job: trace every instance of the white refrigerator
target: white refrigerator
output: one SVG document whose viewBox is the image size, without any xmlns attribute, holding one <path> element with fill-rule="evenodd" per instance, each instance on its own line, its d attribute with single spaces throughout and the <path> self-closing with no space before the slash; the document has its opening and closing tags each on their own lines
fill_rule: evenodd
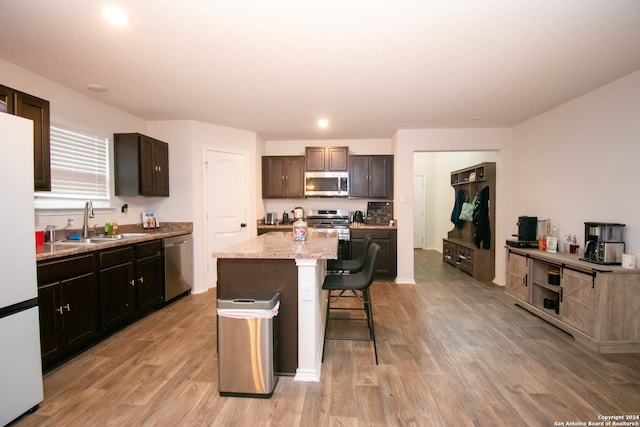
<svg viewBox="0 0 640 427">
<path fill-rule="evenodd" d="M 0 151 L 3 155 L 3 161 L 0 167 L 0 198 L 3 202 L 1 232 L 3 242 L 0 247 L 0 425 L 5 425 L 23 414 L 36 408 L 43 399 L 43 388 L 40 349 L 39 322 L 34 224 L 33 136 L 33 121 L 0 112 Z"/>
</svg>

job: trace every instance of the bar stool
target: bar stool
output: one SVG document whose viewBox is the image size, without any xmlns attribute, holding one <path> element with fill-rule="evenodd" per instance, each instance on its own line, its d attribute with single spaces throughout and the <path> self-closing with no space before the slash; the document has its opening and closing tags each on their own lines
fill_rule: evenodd
<svg viewBox="0 0 640 427">
<path fill-rule="evenodd" d="M 343 274 L 331 274 L 326 276 L 321 289 L 328 290 L 328 297 L 326 313 L 325 328 L 322 361 L 324 360 L 324 350 L 326 347 L 326 340 L 330 339 L 335 340 L 346 340 L 373 341 L 374 352 L 376 365 L 378 364 L 378 359 L 371 302 L 370 293 L 370 286 L 374 279 L 374 269 L 375 263 L 380 247 L 377 243 L 371 243 L 366 253 L 364 265 L 361 270 L 357 273 L 345 275 Z M 328 327 L 330 319 L 349 321 L 366 321 L 369 331 L 369 338 L 333 336 L 328 336 Z M 339 310 L 353 311 L 362 310 L 366 313 L 366 318 L 338 317 L 330 317 L 330 312 Z M 336 302 L 343 297 L 357 298 L 362 304 L 362 307 L 342 306 L 335 306 Z"/>
<path fill-rule="evenodd" d="M 327 260 L 327 271 L 331 274 L 343 274 L 347 273 L 351 274 L 359 272 L 363 268 L 368 251 L 371 244 L 372 240 L 370 235 L 366 235 L 363 239 L 363 249 L 358 258 L 347 260 Z"/>
</svg>

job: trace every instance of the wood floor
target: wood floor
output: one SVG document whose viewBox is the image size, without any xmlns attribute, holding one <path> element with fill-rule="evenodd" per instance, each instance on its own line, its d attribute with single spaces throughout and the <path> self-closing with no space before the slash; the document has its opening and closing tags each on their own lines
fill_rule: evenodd
<svg viewBox="0 0 640 427">
<path fill-rule="evenodd" d="M 640 354 L 612 355 L 595 354 L 575 343 L 572 337 L 507 301 L 501 287 L 482 284 L 442 262 L 439 252 L 416 250 L 416 285 L 399 285 L 389 282 L 374 282 L 372 290 L 380 364 L 375 367 L 371 342 L 328 341 L 320 383 L 297 383 L 290 377 L 280 377 L 272 399 L 219 397 L 217 379 L 215 292 L 189 296 L 133 325 L 45 376 L 45 399 L 38 411 L 19 420 L 17 426 L 278 426 L 552 426 L 574 421 L 599 421 L 599 416 L 640 414 Z"/>
</svg>

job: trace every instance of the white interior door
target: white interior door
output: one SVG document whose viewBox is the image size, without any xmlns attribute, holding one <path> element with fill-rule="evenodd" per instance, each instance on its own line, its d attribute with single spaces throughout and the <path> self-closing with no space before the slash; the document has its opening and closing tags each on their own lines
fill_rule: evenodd
<svg viewBox="0 0 640 427">
<path fill-rule="evenodd" d="M 414 202 L 413 207 L 413 228 L 414 232 L 413 236 L 414 248 L 418 248 L 422 249 L 424 245 L 425 208 L 424 199 L 424 175 L 416 175 L 414 178 L 413 198 Z"/>
<path fill-rule="evenodd" d="M 242 154 L 207 150 L 206 155 L 206 185 L 205 192 L 206 196 L 207 248 L 207 287 L 216 287 L 217 275 L 215 259 L 211 258 L 211 253 L 247 240 L 247 192 L 246 155 Z"/>
</svg>

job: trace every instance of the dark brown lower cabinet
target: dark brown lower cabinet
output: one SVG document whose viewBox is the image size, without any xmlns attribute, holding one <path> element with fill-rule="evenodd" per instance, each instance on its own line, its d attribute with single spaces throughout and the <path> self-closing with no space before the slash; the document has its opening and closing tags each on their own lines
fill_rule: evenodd
<svg viewBox="0 0 640 427">
<path fill-rule="evenodd" d="M 38 263 L 38 294 L 40 318 L 41 349 L 43 368 L 46 372 L 112 333 L 163 306 L 164 274 L 162 239 L 150 241 Z"/>
<path fill-rule="evenodd" d="M 38 264 L 38 289 L 42 362 L 45 370 L 49 369 L 96 340 L 99 333 L 98 310 L 98 287 L 94 267 L 94 256 L 91 254 Z"/>
<path fill-rule="evenodd" d="M 100 275 L 102 326 L 105 331 L 111 331 L 121 327 L 133 319 L 156 309 L 162 304 L 163 298 L 164 275 L 161 240 L 155 240 L 125 247 L 100 252 Z"/>
<path fill-rule="evenodd" d="M 135 246 L 136 266 L 136 312 L 139 314 L 144 314 L 152 311 L 158 308 L 163 302 L 164 278 L 164 273 L 162 253 L 162 244 L 160 240 L 155 240 L 150 242 L 140 243 Z"/>
<path fill-rule="evenodd" d="M 387 280 L 394 279 L 397 274 L 397 230 L 393 228 L 365 229 L 352 228 L 350 232 L 351 234 L 351 254 L 352 258 L 357 258 L 364 248 L 362 246 L 365 235 L 371 235 L 372 241 L 380 245 L 380 249 L 375 266 L 375 274 L 374 279 L 382 279 Z"/>
<path fill-rule="evenodd" d="M 106 250 L 99 253 L 101 310 L 101 324 L 103 331 L 108 332 L 121 327 L 133 318 L 135 313 L 135 270 L 133 260 L 133 246 Z"/>
</svg>

